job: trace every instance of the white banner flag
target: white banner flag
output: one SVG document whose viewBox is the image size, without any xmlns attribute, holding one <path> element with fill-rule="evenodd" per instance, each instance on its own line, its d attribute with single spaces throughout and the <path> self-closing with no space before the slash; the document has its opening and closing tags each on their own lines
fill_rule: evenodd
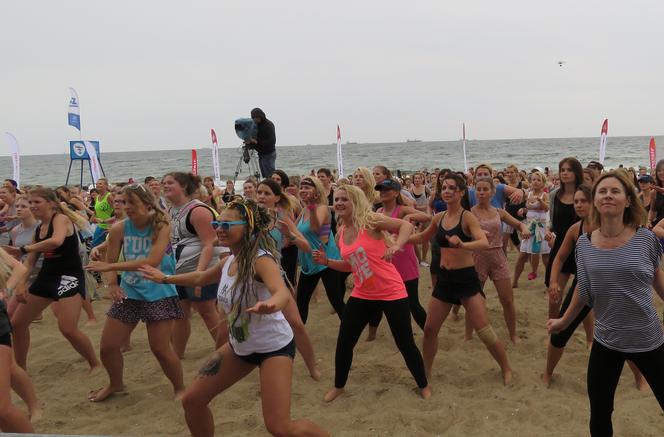
<svg viewBox="0 0 664 437">
<path fill-rule="evenodd" d="M 93 144 L 88 141 L 84 141 L 85 148 L 90 160 L 91 175 L 93 180 L 93 184 L 96 184 L 97 180 L 101 178 L 101 171 L 96 150 Z"/>
<path fill-rule="evenodd" d="M 221 185 L 219 164 L 218 147 L 218 143 L 216 134 L 214 130 L 215 129 L 211 129 L 212 147 L 212 161 L 214 180 L 215 185 L 219 186 Z"/>
<path fill-rule="evenodd" d="M 343 161 L 341 141 L 341 137 L 340 128 L 338 124 L 337 127 L 337 162 L 338 174 L 338 178 L 343 178 L 344 176 Z"/>
<path fill-rule="evenodd" d="M 462 138 L 463 146 L 464 167 L 466 175 L 468 172 L 467 155 L 466 150 L 466 134 L 465 123 L 463 123 L 462 127 L 463 131 L 463 140 Z"/>
<path fill-rule="evenodd" d="M 606 147 L 608 132 L 608 119 L 605 119 L 602 125 L 601 134 L 600 144 L 599 157 L 599 162 L 603 164 L 604 162 L 606 151 Z"/>
<path fill-rule="evenodd" d="M 77 93 L 73 88 L 69 88 L 70 97 L 68 107 L 68 124 L 74 127 L 79 130 L 79 137 L 81 133 L 80 116 L 80 110 L 79 101 Z"/>
<path fill-rule="evenodd" d="M 8 132 L 5 133 L 5 134 L 11 154 L 13 166 L 13 180 L 17 182 L 17 187 L 20 187 L 20 161 L 19 146 L 17 141 L 14 135 Z"/>
</svg>

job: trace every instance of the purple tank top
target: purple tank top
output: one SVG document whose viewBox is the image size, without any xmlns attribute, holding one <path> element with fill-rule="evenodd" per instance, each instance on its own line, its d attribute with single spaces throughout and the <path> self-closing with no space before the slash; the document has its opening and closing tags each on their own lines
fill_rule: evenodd
<svg viewBox="0 0 664 437">
<path fill-rule="evenodd" d="M 392 258 L 392 262 L 396 268 L 404 282 L 418 278 L 419 278 L 419 267 L 414 247 L 412 243 L 408 243 L 403 246 L 402 250 L 395 253 Z M 400 207 L 399 205 L 392 211 L 391 218 L 399 218 Z M 382 212 L 383 208 L 378 211 Z"/>
</svg>

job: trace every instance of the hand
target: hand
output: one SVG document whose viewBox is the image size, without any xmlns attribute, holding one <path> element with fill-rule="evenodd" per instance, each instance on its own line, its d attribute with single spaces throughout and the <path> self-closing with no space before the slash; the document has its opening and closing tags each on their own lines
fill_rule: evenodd
<svg viewBox="0 0 664 437">
<path fill-rule="evenodd" d="M 519 189 L 520 190 L 515 190 L 509 197 L 511 203 L 516 204 L 520 204 L 523 200 L 524 194 L 523 190 Z"/>
<path fill-rule="evenodd" d="M 17 259 L 21 259 L 22 254 L 19 248 L 14 246 L 4 245 L 1 247 L 11 256 Z"/>
<path fill-rule="evenodd" d="M 160 270 L 152 266 L 145 264 L 138 268 L 138 271 L 142 273 L 143 278 L 157 283 L 162 283 L 166 275 Z"/>
<path fill-rule="evenodd" d="M 547 241 L 550 248 L 554 246 L 556 236 L 555 233 L 553 233 L 548 230 L 547 230 L 544 237 L 544 240 Z"/>
<path fill-rule="evenodd" d="M 551 302 L 558 303 L 560 302 L 560 288 L 556 282 L 550 282 L 548 291 Z"/>
<path fill-rule="evenodd" d="M 463 248 L 463 244 L 464 244 L 457 235 L 447 236 L 446 234 L 446 239 L 447 239 L 451 248 L 459 248 L 459 249 Z"/>
<path fill-rule="evenodd" d="M 386 261 L 391 261 L 394 254 L 399 251 L 401 250 L 401 248 L 395 245 L 393 246 L 387 247 L 387 248 L 384 254 L 381 258 Z"/>
<path fill-rule="evenodd" d="M 109 292 L 111 297 L 113 301 L 118 302 L 120 302 L 126 299 L 127 297 L 123 290 L 121 289 L 119 285 L 115 284 L 109 286 Z"/>
<path fill-rule="evenodd" d="M 249 313 L 262 314 L 269 314 L 273 313 L 277 311 L 276 305 L 274 303 L 270 303 L 266 301 L 259 301 L 252 307 L 245 310 Z"/>
<path fill-rule="evenodd" d="M 532 235 L 532 234 L 529 229 L 525 226 L 522 226 L 521 229 L 520 237 L 522 240 L 529 239 Z"/>
<path fill-rule="evenodd" d="M 14 295 L 18 303 L 27 304 L 27 293 L 24 287 L 20 287 L 15 290 Z"/>
<path fill-rule="evenodd" d="M 86 267 L 85 265 L 85 269 L 88 271 L 107 272 L 110 270 L 110 266 L 111 264 L 106 262 L 100 261 L 90 261 Z"/>
<path fill-rule="evenodd" d="M 566 328 L 566 327 L 562 318 L 557 318 L 559 319 L 549 319 L 546 324 L 547 330 L 549 334 L 555 334 L 560 332 Z"/>
<path fill-rule="evenodd" d="M 90 259 L 93 261 L 97 261 L 101 260 L 101 251 L 99 248 L 99 246 L 97 246 L 93 248 L 90 253 Z"/>
<path fill-rule="evenodd" d="M 519 215 L 521 217 L 525 217 L 527 213 L 527 209 L 525 208 L 521 208 L 517 211 L 517 215 Z"/>
<path fill-rule="evenodd" d="M 328 265 L 329 261 L 327 256 L 321 244 L 318 249 L 312 251 L 313 260 L 318 264 L 324 265 Z"/>
<path fill-rule="evenodd" d="M 664 193 L 664 187 L 661 187 L 657 185 L 652 185 L 652 187 L 655 191 L 660 193 Z"/>
</svg>

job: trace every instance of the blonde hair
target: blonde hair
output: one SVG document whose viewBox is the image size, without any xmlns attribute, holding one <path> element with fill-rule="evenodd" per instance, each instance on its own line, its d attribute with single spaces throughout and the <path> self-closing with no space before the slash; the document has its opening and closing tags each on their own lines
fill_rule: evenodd
<svg viewBox="0 0 664 437">
<path fill-rule="evenodd" d="M 381 214 L 373 212 L 373 205 L 370 204 L 364 192 L 358 187 L 351 185 L 343 185 L 336 190 L 335 193 L 342 190 L 346 192 L 350 201 L 353 205 L 352 216 L 352 221 L 357 229 L 358 233 L 363 230 L 368 231 L 376 231 L 378 222 L 381 218 Z M 383 238 L 387 245 L 390 246 L 394 243 L 386 233 L 382 232 Z M 337 221 L 342 225 L 346 225 L 340 217 Z"/>
<path fill-rule="evenodd" d="M 493 167 L 489 164 L 485 163 L 481 163 L 475 167 L 475 174 L 477 174 L 477 172 L 480 168 L 484 168 L 488 170 L 490 174 L 491 178 L 493 175 Z"/>
<path fill-rule="evenodd" d="M 495 183 L 492 177 L 481 177 L 475 180 L 475 187 L 477 187 L 477 184 L 482 182 L 487 183 L 490 185 L 492 193 L 493 192 L 495 192 Z"/>
<path fill-rule="evenodd" d="M 7 289 L 7 284 L 13 272 L 13 266 L 7 261 L 11 259 L 11 256 L 5 252 L 1 247 L 0 250 L 0 289 Z"/>
<path fill-rule="evenodd" d="M 354 173 L 359 173 L 363 176 L 366 186 L 360 190 L 365 194 L 365 195 L 368 200 L 372 205 L 379 200 L 376 190 L 374 188 L 376 184 L 372 172 L 368 168 L 364 167 L 358 167 Z"/>
<path fill-rule="evenodd" d="M 592 189 L 592 219 L 594 223 L 601 225 L 601 216 L 598 210 L 594 204 L 597 188 L 602 181 L 609 178 L 615 178 L 620 182 L 625 192 L 625 193 L 630 205 L 626 207 L 623 216 L 623 223 L 627 226 L 636 228 L 645 225 L 647 221 L 647 214 L 645 209 L 640 200 L 638 199 L 636 189 L 626 172 L 618 170 L 612 170 L 601 175 L 595 182 Z"/>
<path fill-rule="evenodd" d="M 308 176 L 302 179 L 302 181 L 307 181 L 313 183 L 317 196 L 317 204 L 322 205 L 328 206 L 327 196 L 323 185 L 321 181 L 316 177 L 311 177 Z"/>
<path fill-rule="evenodd" d="M 539 176 L 542 182 L 543 186 L 546 186 L 547 180 L 546 176 L 541 172 L 539 171 L 535 171 L 531 173 L 531 176 L 535 175 Z"/>
<path fill-rule="evenodd" d="M 121 192 L 125 195 L 132 195 L 142 202 L 145 205 L 149 207 L 151 216 L 152 236 L 153 244 L 156 240 L 158 235 L 158 231 L 170 224 L 170 219 L 163 210 L 159 206 L 155 197 L 150 190 L 146 189 L 144 185 L 140 184 L 131 184 L 133 185 L 128 185 L 122 188 Z"/>
</svg>

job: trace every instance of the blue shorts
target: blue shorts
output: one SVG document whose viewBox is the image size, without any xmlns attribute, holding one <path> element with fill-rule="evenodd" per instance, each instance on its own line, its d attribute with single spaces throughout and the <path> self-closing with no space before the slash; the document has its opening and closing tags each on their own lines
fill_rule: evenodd
<svg viewBox="0 0 664 437">
<path fill-rule="evenodd" d="M 91 247 L 93 248 L 101 244 L 106 240 L 106 236 L 108 233 L 108 229 L 103 229 L 97 226 L 93 235 L 91 243 Z"/>
<path fill-rule="evenodd" d="M 216 299 L 217 297 L 218 284 L 205 285 L 207 286 L 202 287 L 201 292 L 201 296 L 197 298 L 194 294 L 194 287 L 188 287 L 176 285 L 176 289 L 180 300 L 184 300 L 187 299 L 193 302 L 207 301 L 209 300 Z"/>
<path fill-rule="evenodd" d="M 282 348 L 274 351 L 263 353 L 254 353 L 247 355 L 242 356 L 236 354 L 240 359 L 250 364 L 260 367 L 263 361 L 269 358 L 276 356 L 285 356 L 290 357 L 292 361 L 295 356 L 296 347 L 295 346 L 295 342 L 294 338 L 291 342 Z"/>
</svg>

